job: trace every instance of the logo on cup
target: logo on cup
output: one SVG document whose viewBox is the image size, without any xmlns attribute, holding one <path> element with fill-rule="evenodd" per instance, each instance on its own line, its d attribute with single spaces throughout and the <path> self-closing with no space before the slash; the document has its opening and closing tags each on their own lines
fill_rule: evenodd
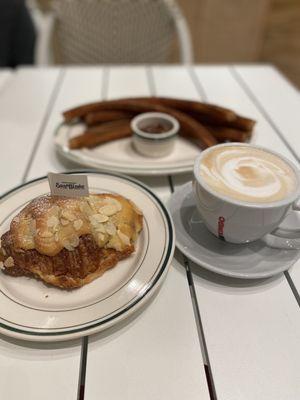
<svg viewBox="0 0 300 400">
<path fill-rule="evenodd" d="M 220 216 L 218 220 L 218 237 L 223 240 L 225 240 L 224 237 L 224 232 L 225 218 L 222 216 Z"/>
</svg>

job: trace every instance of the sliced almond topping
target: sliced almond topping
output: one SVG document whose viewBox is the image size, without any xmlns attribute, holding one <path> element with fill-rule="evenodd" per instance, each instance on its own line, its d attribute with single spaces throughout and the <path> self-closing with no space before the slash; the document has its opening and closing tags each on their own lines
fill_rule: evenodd
<svg viewBox="0 0 300 400">
<path fill-rule="evenodd" d="M 95 230 L 96 232 L 100 232 L 104 234 L 106 233 L 106 229 L 104 225 L 105 224 L 100 223 L 95 226 Z"/>
<path fill-rule="evenodd" d="M 59 234 L 57 231 L 54 236 L 55 241 L 58 242 L 59 240 Z"/>
<path fill-rule="evenodd" d="M 87 202 L 82 202 L 84 203 L 81 203 L 79 207 L 82 213 L 86 214 L 87 216 L 91 216 L 90 215 L 94 214 L 94 212 L 92 208 L 91 208 Z"/>
<path fill-rule="evenodd" d="M 1 250 L 3 255 L 6 256 L 7 254 L 5 249 L 3 247 Z"/>
<path fill-rule="evenodd" d="M 74 235 L 68 240 L 64 240 L 63 244 L 64 248 L 65 248 L 69 251 L 73 251 L 75 247 L 77 247 L 79 244 L 79 237 L 75 235 Z"/>
<path fill-rule="evenodd" d="M 52 228 L 58 225 L 59 224 L 59 220 L 56 216 L 52 216 L 48 218 L 47 222 L 47 226 L 50 228 Z"/>
<path fill-rule="evenodd" d="M 110 248 L 113 248 L 118 251 L 122 251 L 123 249 L 122 243 L 119 237 L 116 235 L 117 236 L 113 236 L 109 242 L 107 246 Z"/>
<path fill-rule="evenodd" d="M 103 240 L 104 242 L 105 236 L 105 235 L 101 233 L 98 233 L 97 238 L 98 236 L 98 240 L 102 242 Z"/>
<path fill-rule="evenodd" d="M 69 224 L 69 221 L 67 219 L 61 218 L 60 221 L 63 226 L 65 226 Z"/>
<path fill-rule="evenodd" d="M 121 241 L 126 245 L 130 245 L 130 240 L 128 236 L 123 233 L 119 230 L 117 230 L 118 235 Z"/>
<path fill-rule="evenodd" d="M 107 216 L 111 216 L 118 212 L 118 208 L 114 205 L 106 205 L 104 206 L 100 208 L 99 207 L 99 211 L 102 215 L 103 214 Z"/>
<path fill-rule="evenodd" d="M 41 231 L 40 233 L 39 231 L 39 236 L 41 236 L 43 238 L 51 238 L 53 235 L 53 233 L 49 231 Z"/>
<path fill-rule="evenodd" d="M 114 236 L 116 233 L 117 232 L 116 227 L 112 222 L 108 222 L 105 226 L 106 231 L 109 235 Z"/>
<path fill-rule="evenodd" d="M 105 215 L 101 214 L 95 214 L 94 217 L 96 221 L 102 223 L 108 221 L 109 218 Z"/>
<path fill-rule="evenodd" d="M 1 260 L 0 263 L 0 269 L 4 269 L 4 264 Z"/>
<path fill-rule="evenodd" d="M 108 217 L 105 215 L 98 214 L 94 214 L 89 217 L 89 219 L 90 221 L 93 226 L 98 225 L 100 223 L 102 223 L 108 221 Z"/>
<path fill-rule="evenodd" d="M 87 201 L 92 209 L 96 209 L 95 208 L 97 204 L 97 200 L 91 197 L 90 197 L 86 199 L 88 200 Z"/>
<path fill-rule="evenodd" d="M 76 218 L 76 216 L 71 212 L 67 210 L 62 210 L 62 214 L 61 212 L 62 217 L 70 221 L 74 221 Z"/>
<path fill-rule="evenodd" d="M 82 226 L 83 225 L 83 221 L 80 219 L 76 220 L 73 222 L 73 225 L 75 229 L 76 230 L 78 231 Z"/>
<path fill-rule="evenodd" d="M 70 245 L 73 247 L 77 247 L 79 244 L 79 237 L 75 235 L 73 235 L 70 239 Z"/>
<path fill-rule="evenodd" d="M 6 268 L 10 268 L 14 266 L 14 260 L 11 256 L 9 257 L 4 261 L 4 265 Z"/>
<path fill-rule="evenodd" d="M 64 248 L 65 248 L 69 251 L 73 251 L 74 249 L 70 244 L 69 242 L 65 242 L 64 244 Z"/>
</svg>

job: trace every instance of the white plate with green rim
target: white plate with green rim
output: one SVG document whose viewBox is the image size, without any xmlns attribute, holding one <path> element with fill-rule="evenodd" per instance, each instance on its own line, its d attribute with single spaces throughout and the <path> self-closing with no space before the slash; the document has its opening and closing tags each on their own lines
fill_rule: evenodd
<svg viewBox="0 0 300 400">
<path fill-rule="evenodd" d="M 6 335 L 25 340 L 38 341 L 55 341 L 68 340 L 98 332 L 111 326 L 132 314 L 154 294 L 164 280 L 173 255 L 175 242 L 173 226 L 171 219 L 165 207 L 150 189 L 137 181 L 127 177 L 108 173 L 90 172 L 77 172 L 88 176 L 90 192 L 100 193 L 104 192 L 117 193 L 132 200 L 142 211 L 144 216 L 143 229 L 135 246 L 136 250 L 133 255 L 119 262 L 115 267 L 108 271 L 99 278 L 81 288 L 68 291 L 45 285 L 41 282 L 31 278 L 23 277 L 12 277 L 0 272 L 0 332 Z M 10 220 L 29 202 L 34 198 L 49 192 L 47 177 L 43 177 L 19 186 L 3 196 L 0 201 L 0 236 L 9 229 Z"/>
</svg>

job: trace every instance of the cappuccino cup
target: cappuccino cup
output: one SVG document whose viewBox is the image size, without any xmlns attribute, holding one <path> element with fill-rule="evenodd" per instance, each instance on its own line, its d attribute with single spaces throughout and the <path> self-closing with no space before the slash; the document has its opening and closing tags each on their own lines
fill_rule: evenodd
<svg viewBox="0 0 300 400">
<path fill-rule="evenodd" d="M 270 239 L 270 234 L 277 238 L 275 247 L 294 248 L 287 239 L 300 238 L 300 226 L 295 229 L 288 226 L 280 227 L 287 214 L 291 210 L 300 210 L 300 206 L 296 203 L 300 196 L 300 175 L 296 166 L 280 154 L 256 145 L 237 143 L 227 143 L 211 147 L 202 152 L 195 160 L 193 188 L 197 207 L 204 223 L 211 232 L 222 240 L 233 243 L 244 243 L 251 242 L 264 237 Z M 269 244 L 273 241 L 268 240 Z"/>
</svg>

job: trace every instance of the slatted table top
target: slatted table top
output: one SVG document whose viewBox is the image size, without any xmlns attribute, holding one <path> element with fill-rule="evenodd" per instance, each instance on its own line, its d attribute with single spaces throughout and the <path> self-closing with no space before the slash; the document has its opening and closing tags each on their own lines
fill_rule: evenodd
<svg viewBox="0 0 300 400">
<path fill-rule="evenodd" d="M 113 329 L 81 339 L 59 343 L 31 343 L 0 336 L 0 398 L 9 400 L 96 399 L 159 400 L 163 399 L 244 400 L 295 400 L 300 398 L 300 320 L 299 316 L 300 260 L 288 271 L 273 278 L 257 282 L 237 281 L 213 274 L 188 261 L 177 251 L 167 278 L 156 298 L 137 317 Z M 128 96 L 159 95 L 201 100 L 222 105 L 257 120 L 256 143 L 278 151 L 296 163 L 300 163 L 300 97 L 298 91 L 275 69 L 269 65 L 217 66 L 133 66 L 46 68 L 21 68 L 15 71 L 0 70 L 0 164 L 1 168 L 0 195 L 21 183 L 48 173 L 73 169 L 75 165 L 65 161 L 53 150 L 53 132 L 61 119 L 61 111 L 84 102 Z M 192 179 L 190 173 L 185 175 L 138 178 L 150 187 L 163 201 L 167 201 L 173 190 Z"/>
</svg>

